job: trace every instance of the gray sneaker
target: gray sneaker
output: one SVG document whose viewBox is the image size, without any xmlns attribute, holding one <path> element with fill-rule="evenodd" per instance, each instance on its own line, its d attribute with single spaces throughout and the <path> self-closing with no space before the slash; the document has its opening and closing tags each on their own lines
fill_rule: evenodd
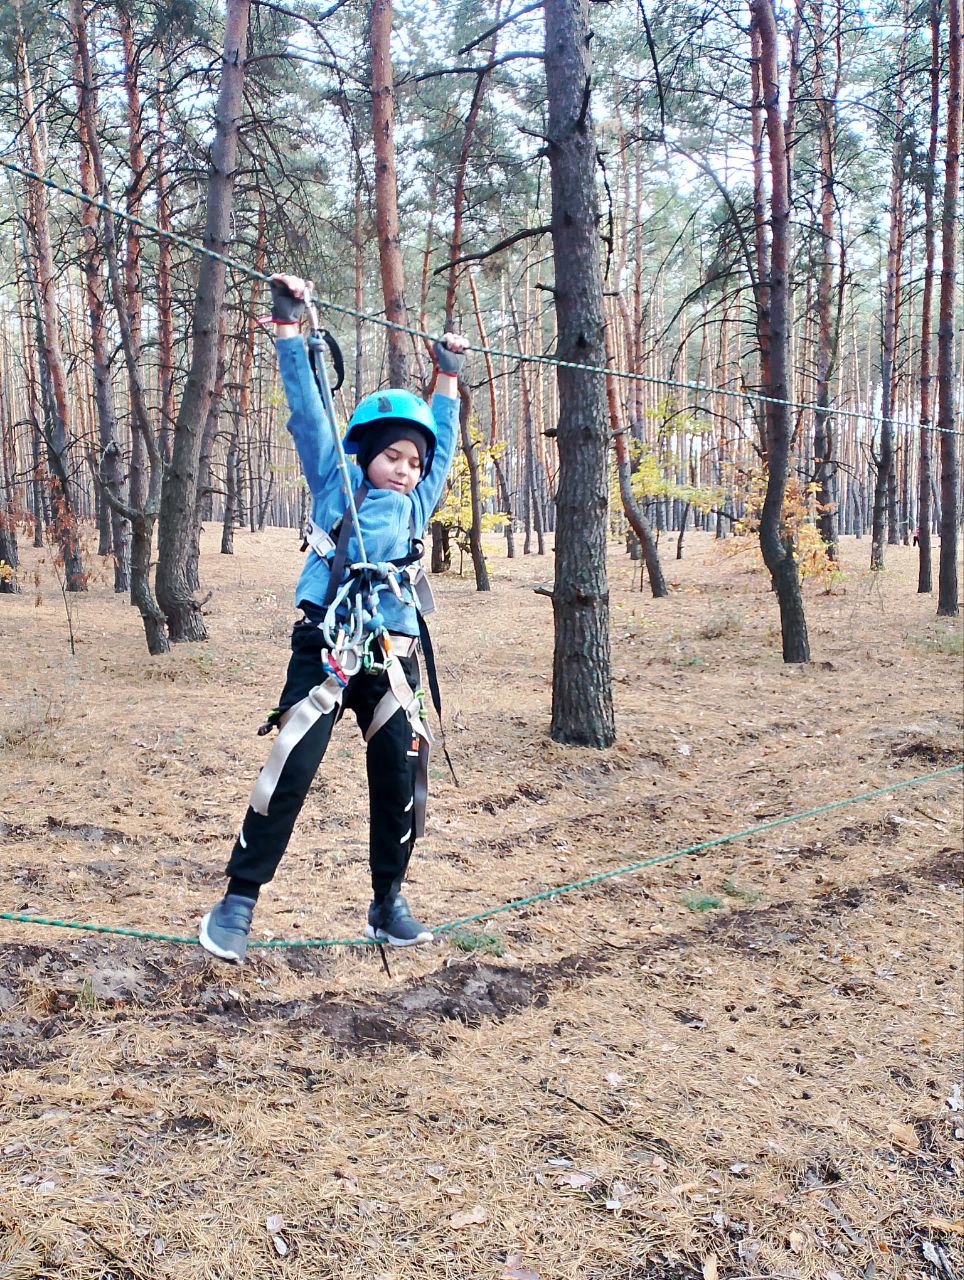
<svg viewBox="0 0 964 1280">
<path fill-rule="evenodd" d="M 235 894 L 228 894 L 200 921 L 199 940 L 202 947 L 218 958 L 237 963 L 244 962 L 249 932 L 256 903 L 254 899 Z"/>
<path fill-rule="evenodd" d="M 398 894 L 379 901 L 372 901 L 368 913 L 368 923 L 365 930 L 366 937 L 379 942 L 387 942 L 394 946 L 408 946 L 434 941 L 434 933 L 414 918 L 404 897 Z"/>
</svg>

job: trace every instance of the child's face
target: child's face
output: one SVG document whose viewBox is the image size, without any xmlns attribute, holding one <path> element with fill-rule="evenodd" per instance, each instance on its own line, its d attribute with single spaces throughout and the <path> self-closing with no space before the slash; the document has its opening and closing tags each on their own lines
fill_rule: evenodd
<svg viewBox="0 0 964 1280">
<path fill-rule="evenodd" d="M 411 440 L 399 439 L 375 456 L 369 464 L 367 470 L 367 478 L 372 487 L 378 489 L 388 489 L 404 494 L 410 493 L 421 479 L 422 466 L 416 445 Z"/>
</svg>

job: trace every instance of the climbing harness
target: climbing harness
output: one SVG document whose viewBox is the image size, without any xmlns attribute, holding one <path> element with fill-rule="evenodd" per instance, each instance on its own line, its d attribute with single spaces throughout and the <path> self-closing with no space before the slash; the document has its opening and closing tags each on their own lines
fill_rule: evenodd
<svg viewBox="0 0 964 1280">
<path fill-rule="evenodd" d="M 422 615 L 435 607 L 421 561 L 424 544 L 417 538 L 413 511 L 409 554 L 391 561 L 375 562 L 368 560 L 358 512 L 370 491 L 366 480 L 353 490 L 344 444 L 338 431 L 332 393 L 344 379 L 344 363 L 336 339 L 320 325 L 310 293 L 305 298 L 310 327 L 307 342 L 309 362 L 334 441 L 336 465 L 346 511 L 333 529 L 326 531 L 309 519 L 302 544 L 329 562 L 329 579 L 318 626 L 323 636 L 322 665 L 327 678 L 291 709 L 251 794 L 251 808 L 265 816 L 290 753 L 322 718 L 340 709 L 349 680 L 360 672 L 385 675 L 388 685 L 365 735 L 366 744 L 401 708 L 412 730 L 413 755 L 417 754 L 413 828 L 416 836 L 424 834 L 430 752 L 434 739 L 428 724 L 422 691 L 410 687 L 399 658 L 417 658 L 418 638 L 390 633 L 378 606 L 379 596 L 386 589 L 403 601 L 403 584 L 411 587 L 425 649 L 432 700 L 441 721 L 441 704 L 432 648 Z M 336 377 L 334 389 L 329 381 L 325 354 L 331 355 Z M 348 547 L 353 534 L 359 559 L 349 562 Z M 267 728 L 274 727 L 280 717 L 272 713 Z"/>
</svg>

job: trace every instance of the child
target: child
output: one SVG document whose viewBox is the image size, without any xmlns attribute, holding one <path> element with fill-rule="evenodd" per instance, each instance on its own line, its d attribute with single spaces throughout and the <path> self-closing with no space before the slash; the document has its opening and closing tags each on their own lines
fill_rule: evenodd
<svg viewBox="0 0 964 1280">
<path fill-rule="evenodd" d="M 259 888 L 273 878 L 341 710 L 318 696 L 318 686 L 343 680 L 342 705 L 353 710 L 366 740 L 370 812 L 370 865 L 373 893 L 366 931 L 367 937 L 400 946 L 432 941 L 432 932 L 414 918 L 400 890 L 414 846 L 419 735 L 427 736 L 418 716 L 417 616 L 411 583 L 403 573 L 381 591 L 377 602 L 394 654 L 385 670 L 342 671 L 322 627 L 344 573 L 330 569 L 336 558 L 350 565 L 359 559 L 356 539 L 340 526 L 352 527 L 336 466 L 336 448 L 299 329 L 307 284 L 295 276 L 272 276 L 272 312 L 279 365 L 291 413 L 289 424 L 312 496 L 311 548 L 296 587 L 295 601 L 304 616 L 294 625 L 286 682 L 271 722 L 282 728 L 295 708 L 308 728 L 273 768 L 271 760 L 263 771 L 227 865 L 227 893 L 200 923 L 200 945 L 219 958 L 242 963 Z M 368 563 L 407 562 L 421 549 L 417 542 L 440 497 L 456 447 L 458 420 L 457 378 L 465 359 L 465 339 L 449 333 L 433 345 L 438 377 L 431 407 L 407 390 L 386 390 L 364 398 L 353 413 L 343 447 L 358 458 L 349 468 Z"/>
</svg>

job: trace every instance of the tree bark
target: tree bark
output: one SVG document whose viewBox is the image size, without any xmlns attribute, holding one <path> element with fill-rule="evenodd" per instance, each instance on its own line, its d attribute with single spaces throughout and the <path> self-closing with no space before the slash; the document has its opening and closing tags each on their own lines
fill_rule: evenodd
<svg viewBox="0 0 964 1280">
<path fill-rule="evenodd" d="M 467 387 L 460 382 L 459 386 L 460 404 L 459 417 L 462 449 L 466 459 L 469 478 L 471 513 L 471 522 L 469 532 L 469 544 L 475 577 L 477 592 L 490 591 L 490 582 L 482 542 L 482 508 L 477 446 L 472 440 L 469 425 L 471 409 L 471 395 Z"/>
<path fill-rule="evenodd" d="M 433 520 L 431 524 L 431 573 L 438 574 L 449 572 L 451 568 L 451 551 L 449 531 L 446 525 L 438 520 Z"/>
<path fill-rule="evenodd" d="M 398 214 L 397 180 L 395 163 L 393 77 L 391 47 L 393 0 L 371 0 L 370 15 L 372 123 L 375 166 L 376 227 L 386 318 L 394 324 L 407 325 L 407 313 L 404 300 L 404 280 Z M 391 386 L 403 388 L 408 385 L 408 337 L 396 329 L 387 329 L 389 380 Z"/>
<path fill-rule="evenodd" d="M 256 317 L 261 291 L 261 282 L 255 278 L 252 282 L 247 312 L 245 336 L 238 379 L 237 398 L 232 431 L 226 463 L 225 484 L 225 504 L 220 553 L 232 555 L 234 529 L 238 512 L 237 468 L 240 455 L 240 431 L 248 421 L 250 409 L 251 381 L 255 349 Z M 266 249 L 267 222 L 265 206 L 262 200 L 259 207 L 254 260 L 254 270 L 264 272 Z M 267 507 L 267 497 L 259 517 L 259 526 Z M 273 477 L 273 473 L 269 481 L 269 496 Z"/>
<path fill-rule="evenodd" d="M 554 643 L 551 737 L 563 743 L 606 748 L 616 740 L 612 698 L 608 584 L 606 558 L 609 474 L 605 387 L 602 375 L 557 367 L 559 407 L 557 434 L 559 473 L 557 495 L 556 562 L 553 593 Z M 558 333 L 557 354 L 563 361 L 605 365 L 604 320 L 598 234 L 598 209 L 595 182 L 596 146 L 590 113 L 591 69 L 588 0 L 545 0 L 548 143 L 552 198 L 552 235 L 555 270 L 554 298 Z"/>
<path fill-rule="evenodd" d="M 141 211 L 141 198 L 146 178 L 146 166 L 142 137 L 142 115 L 140 93 L 138 86 L 138 67 L 130 18 L 124 7 L 119 5 L 118 16 L 122 39 L 127 131 L 128 163 L 133 177 L 126 191 L 127 213 L 139 218 Z M 142 349 L 141 330 L 142 297 L 141 280 L 141 231 L 133 222 L 125 222 L 124 291 L 133 343 L 138 352 Z M 150 459 L 146 441 L 142 432 L 133 432 L 130 471 L 130 503 L 139 509 L 145 506 L 149 485 Z"/>
<path fill-rule="evenodd" d="M 90 350 L 100 450 L 100 469 L 110 492 L 123 493 L 124 476 L 121 453 L 117 441 L 117 428 L 106 322 L 106 300 L 103 276 L 104 255 L 98 228 L 98 212 L 91 204 L 83 204 L 80 213 L 84 251 L 82 267 L 85 283 L 89 321 Z M 73 45 L 74 68 L 78 101 L 77 127 L 80 155 L 80 186 L 85 195 L 94 198 L 98 192 L 88 133 L 91 120 L 97 121 L 96 98 L 93 85 L 86 85 L 80 48 L 79 34 L 75 29 Z M 130 524 L 117 509 L 104 499 L 109 521 L 111 548 L 114 565 L 114 591 L 127 594 L 130 590 Z M 84 94 L 89 94 L 89 107 Z"/>
<path fill-rule="evenodd" d="M 491 355 L 488 349 L 488 339 L 478 293 L 473 276 L 470 271 L 468 278 L 481 345 L 484 350 L 484 355 L 490 411 L 489 444 L 490 450 L 495 450 L 498 433 L 498 419 L 494 372 Z M 515 554 L 513 520 L 511 500 L 504 472 L 498 457 L 492 452 L 492 463 L 496 475 L 498 490 L 498 501 L 505 515 L 506 554 L 508 559 L 513 559 Z"/>
<path fill-rule="evenodd" d="M 788 284 L 790 217 L 786 149 L 783 123 L 779 108 L 778 36 L 771 0 L 750 0 L 751 25 L 759 32 L 759 79 L 766 122 L 771 183 L 770 213 L 771 235 L 769 270 L 769 295 L 770 381 L 763 389 L 770 398 L 766 405 L 767 488 L 760 519 L 760 548 L 777 592 L 780 610 L 783 656 L 785 662 L 810 662 L 810 654 L 798 567 L 791 535 L 782 518 L 790 454 L 790 418 L 788 400 L 789 314 Z"/>
<path fill-rule="evenodd" d="M 161 236 L 158 243 L 157 286 L 158 368 L 160 411 L 159 449 L 163 461 L 169 461 L 171 453 L 171 439 L 175 418 L 173 323 L 173 295 L 172 284 L 173 252 L 171 240 Z M 166 105 L 167 85 L 163 76 L 159 74 L 156 87 L 157 221 L 161 230 L 170 231 L 172 222 L 171 214 L 170 183 L 167 166 L 166 132 L 167 112 Z"/>
<path fill-rule="evenodd" d="M 895 134 L 892 147 L 889 227 L 881 356 L 882 406 L 881 432 L 874 489 L 871 558 L 871 570 L 881 570 L 884 564 L 884 538 L 889 523 L 888 542 L 896 543 L 896 471 L 894 451 L 894 407 L 896 400 L 896 354 L 901 308 L 901 275 L 903 240 L 904 158 L 904 135 L 903 84 L 907 43 L 906 34 L 901 43 L 897 72 L 898 83 Z"/>
<path fill-rule="evenodd" d="M 362 389 L 364 385 L 364 322 L 361 317 L 364 307 L 364 252 L 365 240 L 362 213 L 362 165 L 360 156 L 356 150 L 355 157 L 356 168 L 353 217 L 354 302 L 354 307 L 357 313 L 355 321 L 354 402 L 356 406 L 364 394 Z"/>
<path fill-rule="evenodd" d="M 66 589 L 72 592 L 87 591 L 87 585 L 76 519 L 67 478 L 69 469 L 70 424 L 66 370 L 61 350 L 55 269 L 45 188 L 35 179 L 26 179 L 29 224 L 36 252 L 36 273 L 25 263 L 33 281 L 36 308 L 38 352 L 48 384 L 49 396 L 45 397 L 46 442 L 50 467 L 52 529 L 64 567 Z M 30 168 L 39 174 L 44 174 L 46 160 L 40 132 L 25 38 L 20 21 L 20 0 L 14 0 L 13 8 L 16 15 L 15 56 L 19 89 L 18 104 Z"/>
<path fill-rule="evenodd" d="M 172 642 L 207 639 L 200 606 L 187 581 L 187 566 L 192 540 L 198 469 L 203 430 L 215 382 L 218 348 L 218 318 L 225 297 L 225 265 L 206 256 L 201 264 L 192 320 L 193 347 L 190 369 L 175 424 L 171 458 L 161 498 L 158 528 L 158 559 L 156 583 L 158 601 L 166 617 Z M 220 89 L 215 114 L 216 135 L 211 154 L 204 247 L 223 254 L 229 240 L 240 118 L 242 110 L 246 39 L 250 0 L 227 0 Z"/>
<path fill-rule="evenodd" d="M 186 580 L 191 593 L 200 593 L 199 561 L 200 557 L 200 544 L 204 521 L 211 518 L 212 492 L 212 458 L 220 418 L 226 369 L 226 339 L 225 316 L 222 310 L 218 322 L 219 329 L 216 374 L 203 431 L 198 466 L 198 477 L 192 541 L 186 564 Z"/>
<path fill-rule="evenodd" d="M 456 164 L 453 203 L 453 228 L 450 244 L 450 266 L 445 299 L 445 331 L 451 331 L 454 324 L 459 267 L 454 264 L 461 254 L 466 174 L 476 123 L 481 109 L 488 73 L 494 62 L 497 45 L 497 35 L 493 35 L 488 61 L 478 74 L 468 114 L 466 118 L 458 160 Z M 459 381 L 461 443 L 467 466 L 470 494 L 471 525 L 468 533 L 477 591 L 490 591 L 490 582 L 482 544 L 482 500 L 477 448 L 471 437 L 469 422 L 472 395 L 463 379 Z M 493 22 L 498 23 L 501 0 L 497 0 Z"/>
<path fill-rule="evenodd" d="M 760 32 L 756 24 L 751 22 L 750 32 L 751 56 L 751 143 L 753 178 L 752 199 L 754 230 L 754 247 L 756 274 L 754 291 L 760 384 L 764 386 L 770 384 L 770 285 L 769 280 L 770 244 L 770 229 L 766 213 L 765 151 L 766 127 L 761 70 Z M 767 442 L 765 414 L 754 413 L 758 428 L 761 459 L 766 460 Z"/>
<path fill-rule="evenodd" d="M 526 497 L 526 531 L 523 554 L 530 554 L 532 528 L 536 533 L 538 555 L 545 555 L 543 514 L 535 480 L 535 448 L 533 402 L 527 367 L 523 361 L 519 367 L 517 375 L 521 394 L 523 413 L 522 417 L 524 436 L 524 490 Z M 511 286 L 508 290 L 508 298 L 518 349 L 524 354 L 527 349 L 527 342 L 520 322 Z"/>
<path fill-rule="evenodd" d="M 954 315 L 956 288 L 958 222 L 957 209 L 960 175 L 960 147 L 962 120 L 962 0 L 948 0 L 948 82 L 945 178 L 942 220 L 942 259 L 937 361 L 938 413 L 937 424 L 940 440 L 941 498 L 940 550 L 937 612 L 939 616 L 957 616 L 959 611 L 957 560 L 959 513 L 959 468 L 956 431 L 961 425 L 955 414 L 954 359 Z"/>
<path fill-rule="evenodd" d="M 617 475 L 623 510 L 641 549 L 653 597 L 662 598 L 669 594 L 662 570 L 657 546 L 650 524 L 636 500 L 632 487 L 630 458 L 626 440 L 626 427 L 621 423 L 615 377 L 607 373 L 606 386 L 610 422 L 617 465 Z M 605 334 L 605 344 L 607 365 L 612 365 L 613 359 L 610 333 L 608 325 Z"/>
<path fill-rule="evenodd" d="M 169 650 L 166 621 L 152 591 L 150 577 L 154 528 L 160 503 L 163 471 L 148 409 L 141 368 L 141 350 L 130 321 L 126 293 L 119 263 L 113 215 L 106 208 L 103 212 L 103 240 L 114 307 L 117 317 L 129 388 L 132 433 L 142 438 L 149 463 L 147 492 L 142 506 L 136 507 L 125 501 L 117 484 L 119 465 L 116 445 L 107 447 L 101 462 L 101 479 L 104 493 L 112 508 L 128 520 L 131 528 L 130 577 L 131 601 L 141 613 L 149 653 L 156 656 Z M 71 26 L 80 69 L 80 104 L 96 187 L 102 199 L 108 200 L 109 193 L 100 152 L 96 116 L 92 94 L 93 82 L 87 38 L 83 0 L 71 0 Z"/>
<path fill-rule="evenodd" d="M 828 93 L 825 66 L 825 34 L 823 22 L 823 0 L 815 0 L 813 7 L 813 36 L 815 51 L 814 94 L 817 104 L 820 157 L 820 255 L 817 301 L 816 409 L 814 417 L 814 478 L 817 488 L 817 524 L 828 558 L 837 559 L 837 542 L 833 490 L 835 472 L 833 419 L 830 410 L 831 385 L 834 378 L 839 338 L 840 304 L 833 306 L 833 290 L 838 254 L 835 226 L 836 197 L 835 192 L 836 104 L 840 78 L 840 18 L 838 9 L 834 46 L 837 50 L 836 71 Z"/>
<path fill-rule="evenodd" d="M 15 468 L 11 460 L 14 443 L 11 429 L 12 415 L 10 404 L 10 390 L 7 384 L 7 368 L 0 368 L 0 594 L 18 594 L 21 590 L 17 572 L 20 563 L 17 534 L 17 521 L 20 513 L 17 487 L 11 478 Z"/>
</svg>

